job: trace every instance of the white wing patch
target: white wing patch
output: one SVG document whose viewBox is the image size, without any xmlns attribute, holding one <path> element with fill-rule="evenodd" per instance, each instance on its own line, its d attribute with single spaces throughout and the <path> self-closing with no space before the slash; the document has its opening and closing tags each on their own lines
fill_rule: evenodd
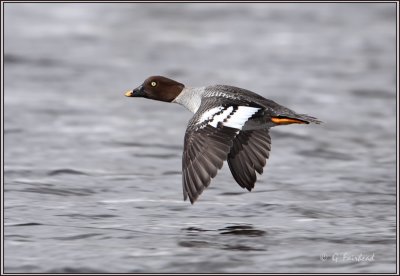
<svg viewBox="0 0 400 276">
<path fill-rule="evenodd" d="M 219 123 L 227 127 L 235 128 L 241 130 L 242 128 L 248 120 L 250 118 L 257 112 L 261 109 L 260 108 L 244 106 L 235 106 L 224 107 L 220 106 L 216 107 L 210 109 L 203 113 L 199 120 L 198 119 L 198 124 L 206 123 L 216 128 Z"/>
<path fill-rule="evenodd" d="M 218 127 L 217 126 L 219 122 L 223 123 L 228 117 L 232 112 L 233 111 L 233 107 L 231 106 L 227 108 L 223 111 L 223 112 L 217 115 L 213 116 L 212 120 L 207 124 L 209 124 L 214 127 Z"/>
<path fill-rule="evenodd" d="M 218 113 L 225 108 L 221 106 L 218 107 L 212 108 L 203 113 L 199 120 L 198 121 L 200 124 L 206 121 L 211 120 L 212 120 L 213 116 Z"/>
<path fill-rule="evenodd" d="M 251 107 L 245 106 L 239 106 L 237 110 L 226 119 L 223 123 L 223 125 L 229 127 L 239 129 L 241 129 L 251 116 L 253 116 L 256 112 L 260 110 L 260 108 Z"/>
</svg>

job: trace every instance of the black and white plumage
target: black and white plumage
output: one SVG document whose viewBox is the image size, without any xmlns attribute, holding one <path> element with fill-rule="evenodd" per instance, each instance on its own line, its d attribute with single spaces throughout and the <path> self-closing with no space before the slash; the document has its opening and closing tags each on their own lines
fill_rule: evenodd
<svg viewBox="0 0 400 276">
<path fill-rule="evenodd" d="M 241 187 L 251 191 L 254 187 L 258 174 L 262 174 L 271 149 L 271 139 L 268 131 L 273 126 L 296 123 L 304 124 L 313 123 L 321 123 L 316 118 L 303 114 L 298 114 L 291 110 L 248 90 L 225 85 L 219 85 L 196 88 L 187 88 L 182 84 L 164 77 L 157 76 L 146 79 L 143 84 L 133 91 L 129 91 L 124 95 L 132 97 L 142 97 L 169 102 L 174 102 L 182 105 L 194 113 L 188 124 L 184 140 L 184 148 L 182 162 L 182 178 L 184 199 L 189 198 L 192 204 L 210 183 L 226 159 L 234 178 Z"/>
<path fill-rule="evenodd" d="M 258 112 L 262 108 L 236 105 L 220 105 L 214 106 L 216 102 L 205 100 L 188 124 L 185 136 L 182 167 L 183 173 L 183 186 L 184 200 L 188 196 L 193 203 L 216 175 L 218 170 L 222 168 L 223 163 L 228 157 L 232 150 L 235 149 L 231 156 L 230 161 L 236 169 L 241 169 L 237 161 L 238 154 L 243 151 L 240 155 L 243 156 L 247 154 L 238 144 L 242 135 L 238 135 L 245 132 L 241 130 L 247 121 Z"/>
</svg>

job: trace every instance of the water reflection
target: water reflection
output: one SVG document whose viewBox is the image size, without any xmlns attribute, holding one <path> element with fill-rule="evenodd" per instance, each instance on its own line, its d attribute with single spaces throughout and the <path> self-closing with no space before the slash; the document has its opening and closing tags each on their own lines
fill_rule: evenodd
<svg viewBox="0 0 400 276">
<path fill-rule="evenodd" d="M 255 228 L 253 225 L 247 224 L 238 224 L 234 225 L 228 225 L 219 229 L 209 230 L 198 227 L 190 227 L 182 229 L 187 236 L 178 242 L 178 246 L 189 248 L 209 248 L 227 250 L 250 251 L 265 251 L 267 250 L 259 245 L 263 243 L 255 242 L 254 238 L 266 236 L 267 232 L 263 230 Z"/>
<path fill-rule="evenodd" d="M 219 230 L 221 235 L 238 235 L 252 237 L 263 236 L 268 232 L 261 230 L 255 229 L 253 226 L 249 225 L 236 225 L 232 226 L 228 226 Z"/>
</svg>

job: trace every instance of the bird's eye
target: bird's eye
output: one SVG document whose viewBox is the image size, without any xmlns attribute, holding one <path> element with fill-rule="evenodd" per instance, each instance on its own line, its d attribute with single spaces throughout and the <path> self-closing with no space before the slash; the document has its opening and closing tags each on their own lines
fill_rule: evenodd
<svg viewBox="0 0 400 276">
<path fill-rule="evenodd" d="M 152 87 L 154 87 L 158 84 L 154 81 L 153 81 L 150 83 Z"/>
</svg>

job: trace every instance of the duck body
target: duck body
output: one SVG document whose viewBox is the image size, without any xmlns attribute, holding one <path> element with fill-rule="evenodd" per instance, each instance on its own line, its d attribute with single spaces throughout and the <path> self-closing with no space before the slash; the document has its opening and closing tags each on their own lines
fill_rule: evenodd
<svg viewBox="0 0 400 276">
<path fill-rule="evenodd" d="M 180 104 L 194 113 L 188 124 L 185 135 L 182 162 L 182 179 L 184 200 L 188 199 L 193 204 L 215 176 L 226 159 L 234 179 L 241 187 L 251 191 L 254 187 L 257 177 L 256 173 L 262 174 L 271 149 L 271 139 L 269 133 L 270 128 L 278 125 L 320 123 L 316 118 L 303 114 L 299 114 L 287 108 L 248 90 L 228 85 L 215 85 L 194 88 L 186 86 L 176 81 L 160 76 L 153 76 L 148 78 L 136 89 L 126 92 L 124 96 L 133 97 L 142 97 L 155 100 Z"/>
</svg>

